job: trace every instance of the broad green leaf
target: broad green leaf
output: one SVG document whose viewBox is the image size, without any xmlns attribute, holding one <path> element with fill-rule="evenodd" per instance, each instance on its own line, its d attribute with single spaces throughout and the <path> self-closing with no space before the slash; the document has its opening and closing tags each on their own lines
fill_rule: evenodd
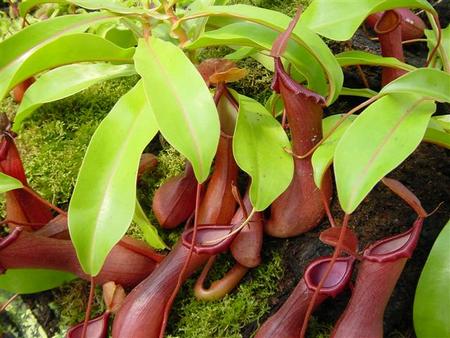
<svg viewBox="0 0 450 338">
<path fill-rule="evenodd" d="M 10 87 L 9 83 L 16 72 L 28 57 L 44 46 L 62 36 L 85 31 L 89 26 L 103 22 L 118 19 L 113 14 L 105 13 L 92 13 L 88 14 L 70 15 L 47 20 L 31 25 L 14 35 L 0 43 L 0 101 L 6 93 L 5 87 Z"/>
<path fill-rule="evenodd" d="M 2 172 L 0 172 L 0 193 L 3 193 L 11 190 L 23 188 L 23 184 L 20 181 L 15 178 L 5 174 Z"/>
<path fill-rule="evenodd" d="M 418 338 L 441 337 L 450 337 L 450 322 L 448 319 L 450 315 L 450 309 L 448 305 L 450 301 L 450 252 L 447 247 L 450 242 L 450 220 L 442 230 L 434 244 L 423 269 L 416 290 L 414 301 L 414 327 Z"/>
<path fill-rule="evenodd" d="M 450 74 L 436 69 L 426 68 L 421 68 L 404 75 L 389 83 L 380 91 L 380 95 L 383 95 L 393 93 L 408 93 L 421 95 L 431 100 L 435 100 L 441 102 L 450 102 Z"/>
<path fill-rule="evenodd" d="M 277 120 L 257 101 L 234 92 L 235 97 L 239 103 L 239 109 L 237 122 L 233 140 L 233 153 L 238 166 L 249 175 L 252 179 L 250 190 L 250 199 L 254 208 L 258 211 L 264 210 L 280 195 L 284 192 L 289 185 L 292 179 L 294 170 L 294 163 L 291 155 L 286 152 L 284 148 L 290 148 L 289 140 L 285 132 Z"/>
<path fill-rule="evenodd" d="M 156 249 L 164 249 L 169 248 L 160 237 L 156 228 L 153 224 L 151 224 L 149 220 L 145 214 L 138 200 L 136 199 L 135 209 L 133 217 L 133 222 L 137 224 L 141 230 L 143 234 L 145 241 L 151 246 Z"/>
<path fill-rule="evenodd" d="M 249 22 L 240 22 L 231 24 L 216 30 L 206 32 L 198 39 L 185 47 L 195 49 L 203 47 L 223 45 L 235 45 L 253 47 L 262 50 L 270 51 L 273 43 L 279 33 L 272 29 L 256 24 Z M 326 95 L 328 88 L 326 75 L 321 65 L 310 51 L 302 45 L 290 40 L 283 56 L 296 67 L 307 80 L 310 89 L 322 95 Z M 271 63 L 273 66 L 273 60 L 271 57 Z"/>
<path fill-rule="evenodd" d="M 231 5 L 229 6 L 214 6 L 200 12 L 189 15 L 181 19 L 179 23 L 200 17 L 209 16 L 208 24 L 216 28 L 231 24 L 236 22 L 247 21 L 259 24 L 269 28 L 277 32 L 284 32 L 291 20 L 291 18 L 279 12 L 247 5 Z M 342 87 L 343 79 L 342 71 L 334 56 L 326 44 L 314 33 L 308 29 L 297 25 L 291 35 L 291 40 L 307 49 L 308 51 L 322 67 L 327 76 L 329 84 L 327 103 L 330 104 L 336 100 Z"/>
<path fill-rule="evenodd" d="M 356 96 L 360 97 L 371 98 L 377 95 L 378 93 L 368 88 L 351 88 L 343 87 L 341 91 L 340 95 L 347 96 Z"/>
<path fill-rule="evenodd" d="M 416 69 L 415 67 L 400 61 L 396 58 L 392 57 L 385 57 L 366 52 L 360 51 L 348 51 L 336 55 L 336 59 L 342 67 L 353 65 L 361 65 L 382 66 L 402 69 L 408 71 L 412 71 Z"/>
<path fill-rule="evenodd" d="M 131 63 L 135 48 L 123 49 L 111 42 L 99 36 L 85 33 L 77 33 L 79 34 L 66 35 L 59 38 L 34 51 L 23 56 L 22 60 L 22 64 L 17 67 L 9 68 L 2 72 L 0 70 L 0 98 L 4 96 L 10 89 L 24 80 L 42 71 L 63 65 L 72 63 L 88 61 L 111 61 L 123 63 Z"/>
<path fill-rule="evenodd" d="M 136 177 L 141 153 L 145 147 L 156 134 L 158 130 L 152 111 L 145 98 L 142 82 L 139 83 L 120 99 L 99 126 L 92 137 L 82 164 L 69 206 L 68 219 L 70 235 L 83 270 L 88 274 L 97 275 L 100 271 L 106 257 L 115 244 L 122 238 L 129 226 L 135 210 L 136 186 Z"/>
<path fill-rule="evenodd" d="M 214 102 L 206 85 L 195 67 L 179 48 L 172 44 L 151 36 L 149 40 L 139 39 L 138 47 L 134 58 L 136 70 L 142 77 L 146 95 L 149 103 L 154 113 L 161 132 L 166 140 L 192 163 L 197 180 L 201 183 L 205 181 L 209 175 L 210 167 L 216 151 L 220 134 L 219 118 Z"/>
<path fill-rule="evenodd" d="M 55 270 L 37 269 L 8 269 L 4 274 L 0 275 L 0 289 L 15 293 L 24 294 L 30 294 L 48 290 L 59 286 L 66 282 L 70 281 L 76 278 L 76 276 L 70 273 Z"/>
<path fill-rule="evenodd" d="M 21 2 L 19 6 L 20 15 L 23 17 L 31 10 L 35 7 L 47 3 L 57 3 L 62 4 L 67 3 L 71 4 L 88 9 L 93 10 L 99 10 L 103 9 L 114 13 L 123 14 L 146 14 L 156 12 L 154 11 L 150 11 L 142 8 L 132 7 L 128 7 L 124 6 L 119 3 L 114 1 L 94 0 L 26 0 L 28 1 Z"/>
<path fill-rule="evenodd" d="M 350 116 L 334 131 L 332 135 L 317 148 L 314 152 L 311 159 L 312 163 L 314 180 L 317 187 L 321 188 L 323 176 L 331 165 L 332 164 L 335 151 L 337 144 L 346 130 L 351 125 L 355 118 L 354 116 Z M 341 113 L 337 115 L 333 115 L 323 119 L 322 122 L 323 134 L 327 136 L 331 129 L 342 117 Z"/>
<path fill-rule="evenodd" d="M 440 50 L 441 55 L 435 55 L 438 61 L 433 65 L 435 68 L 442 69 L 443 66 L 441 58 L 450 58 L 450 24 L 446 28 L 441 30 L 442 33 L 441 42 L 442 51 Z M 429 55 L 436 45 L 436 36 L 433 30 L 425 30 L 424 33 L 427 38 L 427 42 L 429 53 Z"/>
<path fill-rule="evenodd" d="M 446 125 L 441 123 L 439 119 L 441 116 L 431 118 L 423 139 L 423 141 L 435 144 L 450 149 L 450 128 L 446 129 Z M 448 115 L 444 115 L 444 117 L 448 117 Z"/>
<path fill-rule="evenodd" d="M 343 135 L 336 148 L 334 159 L 334 169 L 339 200 L 342 208 L 346 213 L 352 213 L 376 184 L 380 180 L 401 163 L 412 153 L 421 141 L 425 133 L 430 117 L 435 110 L 435 104 L 421 95 L 407 94 L 391 94 L 383 97 L 372 104 L 359 115 Z"/>
<path fill-rule="evenodd" d="M 63 66 L 50 71 L 42 75 L 26 92 L 14 120 L 14 131 L 19 130 L 24 119 L 28 117 L 38 108 L 43 104 L 61 99 L 70 96 L 83 90 L 96 83 L 119 77 L 130 76 L 136 73 L 132 65 L 115 65 L 104 63 L 98 63 L 96 64 L 78 64 Z"/>
<path fill-rule="evenodd" d="M 425 0 L 362 0 L 358 1 L 352 0 L 314 0 L 307 8 L 300 18 L 300 27 L 306 27 L 315 32 L 330 39 L 341 41 L 350 40 L 358 28 L 370 14 L 390 9 L 406 7 L 407 8 L 418 8 L 426 10 L 433 14 L 437 14 L 432 5 Z"/>
</svg>

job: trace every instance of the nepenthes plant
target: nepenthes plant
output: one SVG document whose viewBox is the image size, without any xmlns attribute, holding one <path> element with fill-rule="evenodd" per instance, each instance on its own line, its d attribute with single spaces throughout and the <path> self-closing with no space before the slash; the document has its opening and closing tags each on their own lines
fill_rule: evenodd
<svg viewBox="0 0 450 338">
<path fill-rule="evenodd" d="M 199 300 L 218 300 L 234 289 L 249 270 L 261 264 L 264 236 L 286 238 L 301 235 L 318 226 L 326 216 L 331 227 L 321 233 L 321 241 L 334 247 L 333 255 L 312 260 L 288 301 L 257 330 L 256 337 L 305 337 L 311 313 L 327 299 L 341 293 L 350 283 L 353 269 L 358 271 L 349 305 L 331 333 L 336 337 L 356 337 L 363 329 L 366 337 L 383 337 L 383 311 L 399 276 L 416 245 L 427 213 L 413 194 L 401 183 L 386 177 L 424 141 L 450 148 L 448 116 L 434 116 L 437 104 L 450 102 L 450 67 L 447 28 L 442 28 L 435 8 L 425 0 L 313 0 L 306 9 L 298 8 L 293 18 L 276 11 L 219 0 L 196 0 L 185 6 L 173 1 L 146 1 L 138 5 L 90 0 L 27 0 L 15 7 L 23 21 L 23 29 L 0 42 L 0 100 L 12 93 L 20 105 L 12 118 L 1 117 L 0 188 L 6 195 L 5 235 L 0 242 L 0 266 L 6 273 L 0 277 L 1 287 L 22 294 L 50 289 L 77 276 L 91 282 L 91 302 L 94 286 L 103 285 L 107 312 L 91 321 L 89 304 L 84 322 L 68 331 L 68 337 L 106 337 L 109 317 L 113 317 L 112 337 L 164 337 L 174 301 L 185 280 L 203 268 L 194 289 Z M 24 122 L 44 104 L 65 98 L 103 81 L 127 76 L 139 77 L 136 85 L 120 98 L 95 131 L 84 156 L 67 212 L 47 201 L 30 187 L 14 140 L 24 127 Z M 384 239 L 377 239 L 360 253 L 356 234 L 348 227 L 352 214 L 380 181 L 384 183 L 414 209 L 419 217 L 409 231 Z M 142 154 L 149 143 L 157 141 L 156 134 L 186 158 L 185 171 L 157 188 L 151 208 L 162 229 L 184 228 L 175 246 L 168 248 L 136 199 L 136 183 L 145 167 L 155 165 L 152 155 Z M 233 84 L 248 74 L 235 63 L 246 56 L 255 59 L 274 74 L 269 102 L 260 102 L 233 89 Z M 375 32 L 381 46 L 381 55 L 351 50 L 335 55 L 324 40 L 347 41 L 365 24 Z M 344 88 L 344 66 L 381 66 L 381 88 Z M 67 4 L 81 10 L 76 14 L 67 14 L 29 24 L 26 18 L 43 3 Z M 419 67 L 404 62 L 404 43 L 427 41 L 429 49 L 428 59 Z M 206 276 L 219 255 L 230 251 L 235 263 L 223 278 L 205 286 Z M 366 99 L 343 114 L 333 113 L 334 103 L 348 94 Z M 219 46 L 230 48 L 231 52 L 222 59 L 200 60 L 203 49 Z M 125 236 L 132 220 L 137 220 L 146 234 L 147 244 Z M 330 208 L 334 189 L 345 216 L 337 220 Z M 40 282 L 19 290 L 12 281 L 34 279 Z M 410 10 L 422 10 L 427 23 Z"/>
</svg>

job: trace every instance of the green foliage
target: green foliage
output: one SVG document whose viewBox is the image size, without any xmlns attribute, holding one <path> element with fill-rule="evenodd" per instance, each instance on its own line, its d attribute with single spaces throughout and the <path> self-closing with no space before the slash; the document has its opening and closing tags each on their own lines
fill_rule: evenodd
<svg viewBox="0 0 450 338">
<path fill-rule="evenodd" d="M 18 180 L 1 172 L 0 173 L 0 193 L 4 193 L 5 192 L 23 187 L 23 184 Z"/>
<path fill-rule="evenodd" d="M 218 145 L 220 130 L 218 114 L 214 102 L 204 81 L 194 66 L 186 56 L 181 49 L 170 43 L 157 38 L 152 38 L 147 41 L 142 38 L 139 42 L 138 47 L 134 58 L 137 72 L 142 76 L 145 92 L 149 105 L 152 109 L 162 134 L 168 142 L 189 159 L 192 164 L 198 182 L 202 183 L 208 178 L 212 162 Z"/>
<path fill-rule="evenodd" d="M 233 154 L 237 163 L 241 169 L 248 173 L 252 179 L 250 190 L 250 199 L 255 210 L 261 211 L 267 208 L 277 197 L 283 193 L 291 182 L 294 170 L 294 162 L 291 155 L 284 150 L 290 147 L 290 143 L 285 132 L 279 123 L 261 104 L 254 100 L 244 96 L 233 93 L 239 104 L 239 109 L 233 141 Z"/>
<path fill-rule="evenodd" d="M 406 7 L 423 9 L 437 15 L 432 5 L 427 0 L 366 0 L 362 1 L 346 0 L 314 0 L 303 14 L 300 21 L 300 27 L 307 27 L 315 32 L 333 40 L 342 41 L 351 39 L 356 30 L 369 15 L 373 13 L 383 11 L 389 9 Z"/>
<path fill-rule="evenodd" d="M 79 34 L 67 39 L 59 40 L 66 35 L 72 33 L 82 32 L 94 23 L 116 19 L 111 14 L 103 13 L 91 13 L 89 14 L 60 17 L 48 20 L 31 25 L 5 40 L 0 43 L 0 48 L 2 51 L 2 56 L 0 60 L 0 97 L 2 100 L 10 88 L 38 72 L 63 64 L 70 61 L 75 62 L 77 58 L 81 57 L 86 46 L 81 46 L 75 53 L 79 56 L 63 53 L 64 49 L 71 47 L 70 43 L 76 41 L 81 42 Z M 60 57 L 55 59 L 54 57 L 48 57 L 48 53 L 53 52 L 59 52 Z M 86 54 L 96 53 L 93 49 Z M 108 46 L 110 51 L 115 48 Z M 125 57 L 126 53 L 121 56 Z"/>
<path fill-rule="evenodd" d="M 8 269 L 5 273 L 0 276 L 0 289 L 16 293 L 24 294 L 35 293 L 51 289 L 61 285 L 65 282 L 69 281 L 75 278 L 75 276 L 69 273 L 65 272 L 41 269 Z"/>
<path fill-rule="evenodd" d="M 144 148 L 157 133 L 158 127 L 154 116 L 146 100 L 142 81 L 139 81 L 131 90 L 121 97 L 111 111 L 98 127 L 93 136 L 86 152 L 69 206 L 68 222 L 71 239 L 76 249 L 78 258 L 83 269 L 86 273 L 94 276 L 99 273 L 107 256 L 112 248 L 126 232 L 134 214 L 135 204 L 137 171 L 141 154 Z"/>
<path fill-rule="evenodd" d="M 242 337 L 241 331 L 245 326 L 261 319 L 269 310 L 269 300 L 277 290 L 278 281 L 283 277 L 282 258 L 277 252 L 273 251 L 266 256 L 262 265 L 250 272 L 236 290 L 221 300 L 212 302 L 200 302 L 195 300 L 192 289 L 195 279 L 190 279 L 183 288 L 174 305 L 175 311 L 169 320 L 168 337 L 198 338 L 215 337 Z M 231 260 L 221 256 L 210 273 L 210 280 L 221 278 L 232 265 Z"/>
<path fill-rule="evenodd" d="M 450 336 L 450 324 L 448 320 L 449 310 L 448 305 L 450 301 L 450 271 L 448 267 L 450 266 L 450 253 L 448 249 L 448 244 L 450 240 L 450 220 L 443 229 L 434 244 L 420 277 L 415 296 L 414 303 L 414 325 L 418 338 L 433 337 L 446 337 Z"/>
<path fill-rule="evenodd" d="M 95 64 L 79 64 L 63 66 L 50 71 L 44 74 L 34 83 L 26 91 L 20 106 L 14 120 L 14 130 L 19 130 L 22 121 L 30 115 L 39 107 L 45 103 L 56 101 L 73 95 L 87 88 L 96 83 L 116 78 L 130 76 L 136 74 L 132 65 L 113 65 L 105 63 L 97 63 Z"/>
<path fill-rule="evenodd" d="M 342 208 L 346 213 L 352 213 L 372 189 L 376 183 L 406 159 L 416 148 L 422 139 L 431 116 L 435 110 L 435 104 L 421 96 L 413 94 L 391 94 L 383 97 L 371 105 L 358 116 L 342 137 L 336 147 L 334 162 L 334 169 L 339 200 Z"/>
</svg>

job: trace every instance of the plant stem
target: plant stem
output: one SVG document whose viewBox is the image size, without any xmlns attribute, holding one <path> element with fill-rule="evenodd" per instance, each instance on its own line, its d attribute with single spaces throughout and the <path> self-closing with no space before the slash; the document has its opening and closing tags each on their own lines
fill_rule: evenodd
<svg viewBox="0 0 450 338">
<path fill-rule="evenodd" d="M 95 290 L 94 276 L 90 276 L 90 290 L 87 307 L 85 316 L 81 338 L 86 338 L 88 323 L 90 316 L 93 301 Z"/>
<path fill-rule="evenodd" d="M 16 293 L 5 302 L 1 305 L 0 309 L 0 313 L 4 311 L 19 295 L 20 294 Z"/>
</svg>

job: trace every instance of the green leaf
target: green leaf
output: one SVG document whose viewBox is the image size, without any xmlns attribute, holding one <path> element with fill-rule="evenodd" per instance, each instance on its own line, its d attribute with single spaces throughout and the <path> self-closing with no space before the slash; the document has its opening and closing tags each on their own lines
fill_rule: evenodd
<svg viewBox="0 0 450 338">
<path fill-rule="evenodd" d="M 76 278 L 76 276 L 70 273 L 55 270 L 37 269 L 8 269 L 4 274 L 0 275 L 0 289 L 15 293 L 24 294 L 30 294 L 48 290 L 59 286 L 66 282 L 70 281 Z"/>
<path fill-rule="evenodd" d="M 23 185 L 20 181 L 15 178 L 5 174 L 2 172 L 0 172 L 0 193 L 4 193 L 10 191 L 10 190 L 19 189 L 23 187 Z"/>
<path fill-rule="evenodd" d="M 153 224 L 151 224 L 149 220 L 145 214 L 138 200 L 136 199 L 135 209 L 133 218 L 133 222 L 137 224 L 141 230 L 143 234 L 145 241 L 151 246 L 156 249 L 164 249 L 169 248 L 160 237 L 156 228 Z"/>
<path fill-rule="evenodd" d="M 72 63 L 87 61 L 111 61 L 123 63 L 131 63 L 135 48 L 123 49 L 111 42 L 99 36 L 85 33 L 74 34 L 62 36 L 30 54 L 24 56 L 21 65 L 15 68 L 9 68 L 4 72 L 0 72 L 0 97 L 4 97 L 7 92 L 22 81 L 42 71 L 59 66 Z"/>
<path fill-rule="evenodd" d="M 414 327 L 418 338 L 439 337 L 450 337 L 450 323 L 448 319 L 450 315 L 448 304 L 450 304 L 450 252 L 447 247 L 450 242 L 450 220 L 442 230 L 432 248 L 421 274 L 416 291 L 414 301 Z"/>
<path fill-rule="evenodd" d="M 350 116 L 334 131 L 332 135 L 315 150 L 311 158 L 313 169 L 314 180 L 317 187 L 321 188 L 322 184 L 322 180 L 325 173 L 332 164 L 335 151 L 337 144 L 346 130 L 351 125 L 355 118 L 354 116 Z M 322 122 L 323 133 L 324 135 L 328 134 L 333 126 L 342 118 L 341 114 L 336 114 L 323 119 Z"/>
<path fill-rule="evenodd" d="M 423 96 L 411 94 L 391 94 L 383 97 L 372 104 L 359 115 L 344 134 L 336 147 L 334 161 L 334 169 L 339 200 L 343 210 L 347 213 L 352 213 L 376 184 L 382 178 L 406 159 L 415 149 L 422 140 L 430 118 L 435 110 L 435 105 L 431 100 L 426 100 Z"/>
<path fill-rule="evenodd" d="M 70 234 L 83 270 L 88 274 L 97 275 L 100 271 L 106 257 L 115 244 L 122 238 L 129 226 L 135 210 L 136 186 L 136 179 L 140 156 L 144 148 L 156 134 L 158 130 L 152 111 L 145 98 L 142 82 L 141 81 L 119 100 L 108 115 L 101 123 L 93 135 L 82 164 L 70 203 L 68 217 Z"/>
<path fill-rule="evenodd" d="M 208 24 L 214 27 L 222 27 L 237 22 L 247 21 L 259 24 L 278 32 L 283 32 L 289 25 L 291 18 L 279 12 L 247 5 L 231 5 L 229 6 L 214 6 L 200 12 L 182 18 L 179 23 L 200 17 L 209 16 Z M 342 69 L 337 62 L 336 59 L 326 44 L 314 33 L 308 29 L 297 25 L 291 35 L 291 40 L 307 49 L 322 67 L 327 76 L 329 84 L 327 103 L 330 104 L 336 100 L 342 87 L 343 79 Z"/>
<path fill-rule="evenodd" d="M 431 118 L 423 139 L 423 141 L 431 143 L 436 144 L 445 148 L 450 149 L 450 128 L 446 129 L 446 125 L 441 123 L 440 119 L 443 116 L 438 116 Z M 444 115 L 444 117 L 448 117 L 450 115 Z"/>
<path fill-rule="evenodd" d="M 442 34 L 441 40 L 441 44 L 442 50 L 440 50 L 441 55 L 436 55 L 435 58 L 439 59 L 433 66 L 441 70 L 443 66 L 441 58 L 449 58 L 450 54 L 450 24 L 446 28 L 441 30 Z M 429 53 L 435 48 L 436 42 L 436 36 L 433 30 L 425 30 L 424 33 L 427 38 L 427 42 Z"/>
<path fill-rule="evenodd" d="M 368 88 L 351 88 L 343 87 L 341 91 L 340 95 L 347 96 L 355 96 L 360 97 L 371 98 L 377 95 L 378 93 Z"/>
<path fill-rule="evenodd" d="M 113 65 L 105 63 L 100 63 L 96 64 L 78 64 L 63 66 L 50 71 L 42 75 L 26 92 L 14 120 L 14 131 L 19 130 L 24 119 L 28 117 L 38 108 L 43 104 L 61 99 L 70 96 L 83 90 L 94 84 L 110 79 L 126 76 L 130 76 L 136 74 L 133 65 Z"/>
<path fill-rule="evenodd" d="M 285 132 L 277 120 L 258 102 L 252 99 L 233 92 L 234 96 L 239 102 L 239 109 L 237 122 L 233 140 L 233 153 L 238 166 L 249 175 L 252 179 L 250 190 L 250 199 L 256 211 L 261 211 L 265 209 L 280 195 L 284 192 L 289 185 L 292 179 L 294 170 L 294 162 L 291 155 L 286 152 L 285 148 L 290 149 L 290 145 L 289 140 Z"/>
<path fill-rule="evenodd" d="M 140 39 L 134 58 L 137 72 L 142 76 L 146 95 L 154 113 L 162 134 L 166 140 L 192 163 L 197 180 L 201 183 L 205 181 L 209 175 L 210 167 L 216 151 L 220 135 L 220 130 L 218 113 L 210 93 L 205 83 L 195 67 L 179 48 L 172 44 L 151 36 L 149 40 Z"/>
<path fill-rule="evenodd" d="M 363 0 L 359 1 L 351 0 L 314 0 L 307 8 L 300 18 L 300 27 L 306 27 L 315 32 L 330 39 L 341 41 L 350 40 L 358 28 L 370 14 L 390 9 L 399 8 L 418 8 L 426 10 L 438 16 L 432 5 L 425 0 Z"/>
<path fill-rule="evenodd" d="M 339 64 L 343 67 L 353 65 L 359 65 L 382 66 L 395 68 L 402 69 L 408 71 L 412 71 L 416 69 L 415 67 L 400 61 L 396 58 L 392 57 L 385 57 L 366 52 L 360 51 L 348 51 L 336 55 L 336 58 Z"/>
<path fill-rule="evenodd" d="M 123 14 L 146 14 L 156 12 L 153 10 L 147 10 L 142 8 L 122 6 L 120 3 L 114 1 L 94 0 L 27 0 L 19 4 L 19 11 L 21 16 L 23 17 L 31 10 L 35 7 L 42 4 L 49 3 L 57 3 L 62 4 L 67 3 L 71 4 L 91 10 L 107 10 L 114 13 Z"/>
<path fill-rule="evenodd" d="M 89 26 L 103 22 L 117 19 L 113 14 L 103 13 L 89 13 L 91 14 L 69 15 L 47 20 L 31 25 L 14 35 L 0 43 L 0 101 L 8 90 L 4 87 L 11 87 L 9 84 L 13 76 L 22 65 L 23 62 L 31 55 L 49 43 L 65 35 L 85 31 Z"/>
<path fill-rule="evenodd" d="M 386 85 L 380 92 L 381 95 L 392 93 L 408 93 L 421 95 L 431 100 L 435 100 L 439 102 L 450 102 L 450 74 L 436 69 L 428 68 L 421 68 L 404 75 Z"/>
<path fill-rule="evenodd" d="M 195 49 L 203 47 L 223 45 L 237 45 L 258 48 L 256 49 L 270 51 L 273 43 L 277 37 L 279 33 L 272 29 L 257 24 L 245 22 L 231 24 L 216 30 L 206 32 L 198 39 L 192 43 L 187 45 L 186 48 Z M 307 80 L 310 89 L 322 95 L 326 95 L 328 88 L 326 75 L 321 65 L 315 57 L 308 49 L 292 40 L 290 40 L 283 56 L 296 67 Z M 273 58 L 271 62 L 273 65 Z"/>
</svg>

